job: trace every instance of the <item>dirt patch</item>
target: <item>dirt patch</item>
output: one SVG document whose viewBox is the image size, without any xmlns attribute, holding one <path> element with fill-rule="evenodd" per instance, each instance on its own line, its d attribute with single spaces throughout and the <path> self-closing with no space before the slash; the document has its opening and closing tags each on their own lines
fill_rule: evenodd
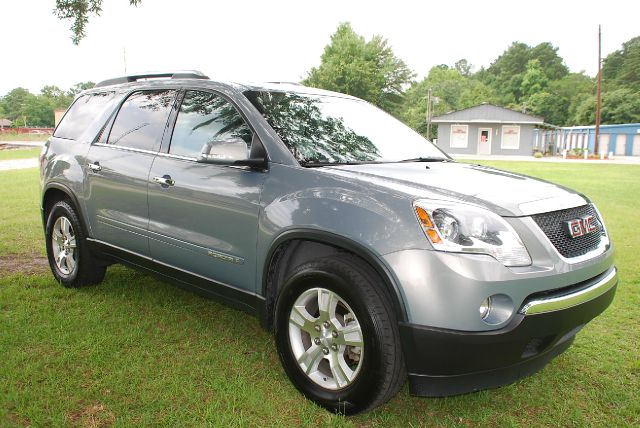
<svg viewBox="0 0 640 428">
<path fill-rule="evenodd" d="M 93 428 L 100 427 L 109 427 L 115 424 L 115 415 L 103 405 L 98 403 L 84 408 L 70 414 L 69 418 L 73 426 L 89 427 Z"/>
<path fill-rule="evenodd" d="M 6 417 L 5 421 L 8 426 L 23 427 L 31 427 L 32 425 L 29 419 L 11 411 L 10 410 Z M 2 423 L 2 420 L 0 420 L 0 423 Z"/>
<path fill-rule="evenodd" d="M 31 256 L 27 255 L 4 255 L 0 257 L 0 275 L 24 274 L 28 275 L 41 274 L 50 270 L 47 258 L 39 255 L 35 255 Z"/>
</svg>

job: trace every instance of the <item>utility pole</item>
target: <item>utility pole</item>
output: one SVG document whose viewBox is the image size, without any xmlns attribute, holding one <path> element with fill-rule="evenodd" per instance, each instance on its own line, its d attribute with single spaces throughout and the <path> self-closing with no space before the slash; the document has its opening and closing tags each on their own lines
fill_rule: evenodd
<svg viewBox="0 0 640 428">
<path fill-rule="evenodd" d="M 601 85 L 602 81 L 601 60 L 601 27 L 599 24 L 598 39 L 598 69 L 597 92 L 596 117 L 595 143 L 594 150 L 594 154 L 598 155 L 600 130 L 600 121 L 601 99 Z"/>
<path fill-rule="evenodd" d="M 431 121 L 432 99 L 431 101 L 432 95 L 432 89 L 430 88 L 428 89 L 427 104 L 427 111 L 426 115 L 427 129 L 427 139 L 431 140 Z"/>
<path fill-rule="evenodd" d="M 123 47 L 123 56 L 124 72 L 125 76 L 127 73 L 126 56 L 126 48 Z"/>
</svg>

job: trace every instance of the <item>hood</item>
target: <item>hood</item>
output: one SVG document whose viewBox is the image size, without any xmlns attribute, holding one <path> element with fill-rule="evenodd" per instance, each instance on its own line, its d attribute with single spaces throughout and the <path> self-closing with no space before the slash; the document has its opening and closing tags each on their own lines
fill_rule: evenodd
<svg viewBox="0 0 640 428">
<path fill-rule="evenodd" d="M 417 162 L 413 163 L 391 163 L 336 166 L 318 168 L 323 172 L 351 180 L 355 180 L 378 186 L 382 188 L 407 194 L 415 199 L 422 198 L 453 200 L 483 206 L 503 216 L 525 216 L 579 206 L 589 202 L 586 197 L 570 189 L 548 182 L 522 175 L 482 166 L 455 162 Z"/>
</svg>

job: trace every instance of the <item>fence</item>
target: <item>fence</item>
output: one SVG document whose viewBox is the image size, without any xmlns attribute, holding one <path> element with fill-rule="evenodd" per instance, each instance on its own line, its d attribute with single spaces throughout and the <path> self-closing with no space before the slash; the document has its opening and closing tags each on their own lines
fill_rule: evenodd
<svg viewBox="0 0 640 428">
<path fill-rule="evenodd" d="M 45 133 L 50 135 L 53 134 L 54 128 L 44 127 L 15 127 L 17 128 L 9 127 L 0 127 L 0 133 L 5 133 L 28 134 L 41 134 Z"/>
</svg>

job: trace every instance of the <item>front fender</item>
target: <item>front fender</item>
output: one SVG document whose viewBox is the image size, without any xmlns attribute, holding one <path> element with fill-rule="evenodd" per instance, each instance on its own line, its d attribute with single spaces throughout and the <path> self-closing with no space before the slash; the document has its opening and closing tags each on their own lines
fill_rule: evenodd
<svg viewBox="0 0 640 428">
<path fill-rule="evenodd" d="M 405 249 L 425 249 L 426 242 L 413 212 L 410 198 L 405 195 L 393 193 L 387 189 L 383 192 L 365 182 L 352 181 L 314 169 L 272 164 L 267 179 L 264 184 L 261 201 L 262 207 L 259 223 L 257 250 L 258 269 L 256 273 L 257 293 L 265 295 L 269 267 L 274 253 L 279 246 L 292 239 L 299 239 L 319 242 L 348 250 L 360 256 L 376 269 L 389 288 L 400 310 L 398 314 L 400 318 L 405 317 L 403 294 L 395 275 L 383 259 L 384 254 Z"/>
</svg>

